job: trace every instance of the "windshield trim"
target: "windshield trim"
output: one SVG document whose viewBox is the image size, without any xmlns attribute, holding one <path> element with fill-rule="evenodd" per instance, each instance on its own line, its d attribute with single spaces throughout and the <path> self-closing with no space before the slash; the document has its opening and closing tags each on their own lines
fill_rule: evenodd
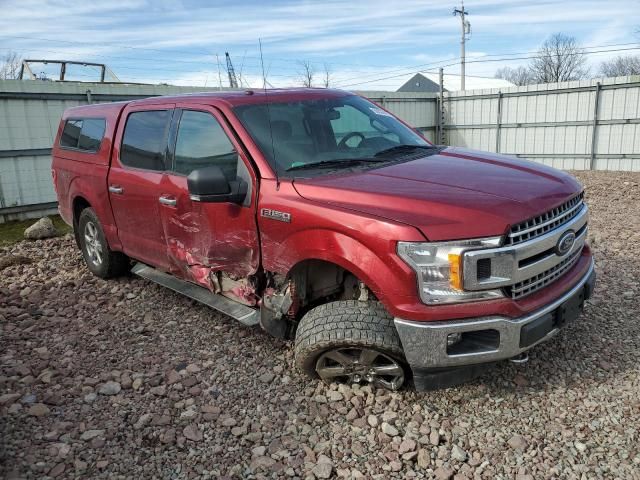
<svg viewBox="0 0 640 480">
<path fill-rule="evenodd" d="M 343 168 L 332 167 L 324 169 L 323 173 L 319 175 L 315 174 L 309 175 L 303 175 L 309 172 L 313 172 L 313 170 L 299 170 L 285 173 L 290 174 L 282 177 L 294 181 L 297 179 L 302 180 L 309 180 L 322 177 L 344 175 L 358 173 L 362 173 L 411 162 L 425 160 L 429 157 L 438 154 L 447 147 L 435 147 L 433 153 L 429 153 L 422 157 L 402 157 L 381 162 L 364 163 L 360 165 L 353 165 Z M 300 174 L 302 175 L 291 175 L 291 173 Z"/>
</svg>

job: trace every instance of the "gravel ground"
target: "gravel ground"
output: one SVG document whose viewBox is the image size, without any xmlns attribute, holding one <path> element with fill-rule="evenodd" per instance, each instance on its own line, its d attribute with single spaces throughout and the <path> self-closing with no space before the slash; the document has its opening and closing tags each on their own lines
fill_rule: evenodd
<svg viewBox="0 0 640 480">
<path fill-rule="evenodd" d="M 599 285 L 582 318 L 552 341 L 534 350 L 527 365 L 499 364 L 481 379 L 461 387 L 432 393 L 400 392 L 330 386 L 309 379 L 293 369 L 292 344 L 275 340 L 257 329 L 250 329 L 174 293 L 135 277 L 104 281 L 90 276 L 71 237 L 20 243 L 0 251 L 0 269 L 10 254 L 29 257 L 34 263 L 5 267 L 0 276 L 0 477 L 217 478 L 503 478 L 640 478 L 640 385 L 638 320 L 640 285 L 640 175 L 624 173 L 578 173 L 586 185 L 591 209 L 590 238 L 597 257 Z"/>
</svg>

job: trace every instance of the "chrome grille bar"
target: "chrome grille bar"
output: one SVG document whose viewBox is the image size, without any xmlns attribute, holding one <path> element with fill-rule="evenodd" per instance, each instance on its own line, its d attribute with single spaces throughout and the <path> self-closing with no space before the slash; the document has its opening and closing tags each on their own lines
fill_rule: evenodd
<svg viewBox="0 0 640 480">
<path fill-rule="evenodd" d="M 465 290 L 473 291 L 495 289 L 502 289 L 505 295 L 515 300 L 531 294 L 545 287 L 570 270 L 578 261 L 586 241 L 588 230 L 588 207 L 583 201 L 582 192 L 565 203 L 534 219 L 518 224 L 507 238 L 504 245 L 496 248 L 468 250 L 463 253 L 463 285 Z M 567 252 L 558 253 L 558 245 L 564 236 L 574 233 L 574 240 Z"/>
<path fill-rule="evenodd" d="M 584 194 L 581 193 L 559 206 L 538 216 L 513 226 L 506 240 L 506 245 L 513 245 L 534 239 L 536 237 L 561 226 L 567 223 L 579 213 L 583 204 L 583 198 Z"/>
<path fill-rule="evenodd" d="M 529 241 L 514 245 L 506 245 L 498 248 L 470 250 L 463 253 L 463 285 L 465 290 L 473 291 L 509 287 L 534 277 L 552 268 L 577 251 L 581 251 L 586 240 L 588 215 L 588 207 L 584 204 L 578 214 L 561 228 L 557 228 Z M 575 232 L 575 240 L 570 251 L 563 255 L 558 255 L 555 249 L 560 238 L 569 230 Z M 478 277 L 478 262 L 488 258 L 491 262 L 490 276 Z"/>
<path fill-rule="evenodd" d="M 581 251 L 575 252 L 555 266 L 537 275 L 522 282 L 517 283 L 512 286 L 505 289 L 508 295 L 514 300 L 521 298 L 542 288 L 556 280 L 572 267 L 578 261 Z"/>
</svg>

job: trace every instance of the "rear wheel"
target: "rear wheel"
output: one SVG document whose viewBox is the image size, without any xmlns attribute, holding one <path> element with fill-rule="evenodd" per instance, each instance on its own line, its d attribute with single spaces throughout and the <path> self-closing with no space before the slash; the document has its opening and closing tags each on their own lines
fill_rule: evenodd
<svg viewBox="0 0 640 480">
<path fill-rule="evenodd" d="M 85 262 L 90 271 L 97 276 L 103 278 L 111 278 L 124 274 L 128 270 L 130 262 L 127 256 L 120 252 L 112 251 L 109 247 L 101 225 L 93 209 L 87 208 L 81 212 L 78 222 L 78 238 Z"/>
<path fill-rule="evenodd" d="M 368 384 L 392 390 L 398 390 L 405 384 L 408 371 L 401 344 L 391 317 L 378 302 L 338 301 L 316 307 L 307 313 L 301 320 L 296 333 L 295 352 L 297 366 L 311 376 L 317 376 L 327 383 Z"/>
</svg>

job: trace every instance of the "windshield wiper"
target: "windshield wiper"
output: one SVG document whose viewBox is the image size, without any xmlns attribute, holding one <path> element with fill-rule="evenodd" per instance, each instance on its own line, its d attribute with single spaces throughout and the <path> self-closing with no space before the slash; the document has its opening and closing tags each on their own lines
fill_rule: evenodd
<svg viewBox="0 0 640 480">
<path fill-rule="evenodd" d="M 373 156 L 380 157 L 385 156 L 391 154 L 398 153 L 411 152 L 418 149 L 436 149 L 437 147 L 433 145 L 419 145 L 401 144 L 382 150 L 378 152 Z"/>
<path fill-rule="evenodd" d="M 389 159 L 370 158 L 366 157 L 364 158 L 356 158 L 338 159 L 326 160 L 314 162 L 292 166 L 287 168 L 286 171 L 302 170 L 309 169 L 352 166 L 355 165 L 370 163 L 376 163 L 387 162 Z"/>
</svg>

